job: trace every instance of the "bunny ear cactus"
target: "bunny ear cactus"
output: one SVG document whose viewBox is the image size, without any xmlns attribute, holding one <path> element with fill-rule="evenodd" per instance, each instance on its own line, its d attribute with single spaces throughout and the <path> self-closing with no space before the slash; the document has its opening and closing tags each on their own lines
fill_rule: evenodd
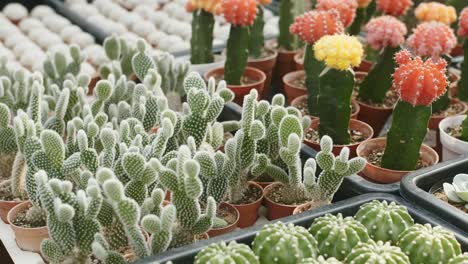
<svg viewBox="0 0 468 264">
<path fill-rule="evenodd" d="M 132 61 L 131 60 L 133 70 L 140 81 L 143 81 L 145 77 L 149 70 L 150 69 L 156 68 L 156 65 L 154 61 L 150 56 L 146 54 L 146 43 L 143 39 L 139 39 L 136 44 L 137 49 L 137 53 L 133 56 Z"/>
<path fill-rule="evenodd" d="M 10 110 L 8 106 L 0 102 L 0 164 L 1 168 L 0 173 L 0 179 L 8 179 L 11 175 L 13 161 L 15 158 L 17 150 L 18 150 L 15 139 L 15 132 L 13 128 L 10 124 L 11 116 Z"/>
<path fill-rule="evenodd" d="M 122 164 L 123 168 L 127 175 L 130 180 L 125 187 L 125 195 L 135 200 L 138 204 L 142 204 L 147 196 L 148 190 L 148 186 L 152 184 L 157 179 L 158 173 L 152 167 L 149 163 L 147 163 L 142 155 L 138 153 L 127 153 L 123 155 Z"/>
<path fill-rule="evenodd" d="M 458 36 L 464 39 L 463 50 L 467 52 L 464 52 L 464 60 L 461 64 L 461 77 L 459 82 L 457 86 L 457 95 L 459 99 L 465 102 L 468 102 L 468 83 L 467 85 L 468 80 L 468 42 L 465 37 L 468 36 L 468 8 L 464 8 L 460 14 L 458 25 L 458 30 L 457 32 Z"/>
<path fill-rule="evenodd" d="M 258 258 L 248 246 L 243 244 L 239 244 L 234 241 L 230 242 L 227 246 L 224 241 L 218 244 L 213 244 L 205 248 L 196 255 L 195 259 L 194 264 L 215 263 L 221 263 L 244 264 L 260 264 Z"/>
<path fill-rule="evenodd" d="M 104 264 L 127 264 L 127 262 L 120 253 L 117 252 L 110 249 L 110 246 L 102 235 L 98 233 L 98 234 L 95 235 L 95 240 L 92 244 L 92 250 L 94 255 Z"/>
<path fill-rule="evenodd" d="M 95 89 L 94 90 L 94 100 L 91 106 L 91 110 L 93 115 L 95 116 L 96 115 L 103 110 L 105 103 L 112 95 L 114 88 L 112 84 L 107 80 L 100 80 L 96 85 Z"/>
<path fill-rule="evenodd" d="M 427 264 L 446 263 L 452 258 L 461 254 L 461 248 L 453 233 L 439 226 L 433 227 L 429 224 L 422 225 L 420 224 L 416 224 L 403 232 L 400 236 L 397 244 L 405 254 L 409 257 L 410 263 L 423 263 Z M 432 253 L 437 252 L 437 255 Z"/>
<path fill-rule="evenodd" d="M 44 125 L 45 128 L 53 130 L 61 135 L 63 135 L 65 131 L 66 126 L 65 119 L 65 115 L 68 107 L 70 96 L 70 90 L 66 88 L 61 91 L 61 92 L 55 107 L 54 115 L 49 118 Z"/>
<path fill-rule="evenodd" d="M 171 243 L 173 235 L 174 224 L 176 221 L 176 208 L 172 205 L 168 205 L 162 209 L 160 217 L 153 215 L 147 215 L 142 218 L 141 224 L 144 230 L 151 234 L 151 239 L 150 246 L 151 254 L 155 255 L 166 251 L 169 247 Z"/>
<path fill-rule="evenodd" d="M 85 55 L 81 53 L 81 51 L 79 47 L 75 45 L 71 45 L 69 50 L 71 61 L 67 61 L 66 55 L 60 52 L 56 52 L 48 55 L 50 56 L 45 60 L 43 65 L 45 76 L 47 77 L 50 84 L 55 84 L 61 86 L 69 73 L 71 76 L 77 76 L 80 71 L 81 65 L 86 59 Z"/>
<path fill-rule="evenodd" d="M 282 264 L 291 263 L 295 263 L 304 258 L 316 257 L 318 253 L 317 242 L 313 236 L 303 227 L 290 224 L 285 224 L 281 222 L 276 222 L 276 223 L 265 225 L 256 236 L 252 244 L 253 251 L 258 257 L 260 263 L 277 263 Z"/>
<path fill-rule="evenodd" d="M 385 243 L 381 241 L 375 242 L 371 240 L 366 243 L 361 243 L 354 247 L 350 254 L 346 258 L 346 263 L 365 264 L 390 264 L 394 263 L 403 264 L 410 264 L 409 258 L 402 252 L 400 248 L 390 245 L 390 243 Z"/>
<path fill-rule="evenodd" d="M 103 44 L 106 55 L 111 62 L 108 64 L 104 65 L 103 64 L 99 70 L 100 74 L 103 79 L 107 79 L 111 73 L 115 78 L 119 79 L 123 74 L 128 78 L 132 77 L 133 73 L 132 63 L 132 59 L 138 50 L 134 47 L 126 40 L 113 35 L 105 39 L 104 44 Z"/>
<path fill-rule="evenodd" d="M 454 203 L 460 204 L 464 204 L 466 209 L 467 207 L 468 209 L 468 175 L 466 174 L 459 174 L 454 177 L 452 184 L 448 183 L 444 183 L 443 186 L 444 192 L 450 201 Z"/>
<path fill-rule="evenodd" d="M 421 145 L 426 135 L 428 122 L 431 115 L 431 104 L 446 91 L 447 83 L 445 72 L 447 63 L 442 58 L 434 62 L 431 58 L 424 62 L 420 57 L 411 58 L 411 54 L 406 49 L 396 54 L 396 60 L 399 66 L 393 75 L 395 89 L 400 92 L 400 100 L 394 109 L 392 125 L 388 134 L 386 148 L 382 160 L 382 167 L 387 169 L 409 171 L 414 170 L 419 159 L 419 154 Z"/>
</svg>

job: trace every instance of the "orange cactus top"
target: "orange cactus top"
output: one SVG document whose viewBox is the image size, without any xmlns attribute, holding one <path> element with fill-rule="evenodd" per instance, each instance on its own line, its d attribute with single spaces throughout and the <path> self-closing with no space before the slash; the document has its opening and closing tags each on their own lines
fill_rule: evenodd
<svg viewBox="0 0 468 264">
<path fill-rule="evenodd" d="M 395 60 L 399 66 L 398 67 L 393 75 L 393 86 L 400 94 L 401 100 L 406 102 L 414 106 L 428 106 L 442 95 L 446 90 L 448 84 L 446 76 L 446 70 L 447 62 L 441 58 L 434 60 L 430 58 L 424 62 L 420 57 L 416 57 L 412 58 L 411 53 L 407 50 L 403 50 L 396 54 Z"/>
<path fill-rule="evenodd" d="M 267 5 L 271 4 L 272 0 L 258 0 L 258 2 L 262 5 Z"/>
<path fill-rule="evenodd" d="M 460 14 L 459 21 L 459 27 L 458 32 L 457 32 L 460 37 L 464 37 L 468 35 L 468 7 L 465 7 Z"/>
<path fill-rule="evenodd" d="M 366 8 L 370 3 L 371 2 L 373 1 L 371 0 L 357 0 L 358 4 L 358 7 L 361 8 Z"/>
<path fill-rule="evenodd" d="M 434 22 L 426 22 L 419 25 L 417 27 L 407 41 L 408 47 L 414 51 L 417 55 L 422 56 L 427 56 L 438 57 L 444 54 L 449 54 L 452 50 L 457 44 L 457 40 L 455 35 L 452 29 L 448 26 L 442 23 L 433 21 Z"/>
<path fill-rule="evenodd" d="M 219 14 L 221 6 L 221 1 L 223 0 L 190 0 L 187 4 L 185 9 L 189 12 L 193 12 L 194 10 L 201 9 L 207 12 L 215 14 Z"/>
<path fill-rule="evenodd" d="M 354 20 L 358 6 L 358 4 L 356 0 L 317 0 L 316 9 L 319 10 L 328 10 L 333 9 L 337 10 L 340 16 L 340 18 L 345 28 L 346 28 L 351 25 L 351 24 Z"/>
<path fill-rule="evenodd" d="M 221 5 L 224 16 L 227 22 L 233 25 L 238 26 L 248 26 L 252 25 L 256 17 L 257 11 L 257 0 L 223 0 Z"/>
<path fill-rule="evenodd" d="M 333 10 L 321 11 L 314 10 L 306 13 L 300 16 L 296 17 L 295 21 L 290 28 L 290 32 L 299 36 L 302 40 L 308 44 L 312 44 L 319 40 L 322 37 L 326 35 L 332 35 L 337 33 L 341 33 L 344 31 L 344 27 L 341 21 L 337 10 L 331 9 Z"/>
<path fill-rule="evenodd" d="M 414 4 L 411 0 L 376 0 L 377 2 L 377 9 L 388 15 L 397 16 L 397 17 L 402 15 L 406 13 L 409 8 Z"/>
<path fill-rule="evenodd" d="M 425 21 L 423 22 L 431 21 L 435 21 L 443 23 L 449 25 L 456 21 L 457 17 L 455 7 L 446 5 L 436 2 L 429 2 L 427 3 L 423 3 L 419 4 L 415 11 L 415 15 L 419 21 Z"/>
</svg>

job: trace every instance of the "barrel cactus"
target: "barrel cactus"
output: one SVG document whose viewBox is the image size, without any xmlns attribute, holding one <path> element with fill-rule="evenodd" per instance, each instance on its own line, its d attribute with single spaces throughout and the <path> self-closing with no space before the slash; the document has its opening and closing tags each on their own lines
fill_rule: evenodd
<svg viewBox="0 0 468 264">
<path fill-rule="evenodd" d="M 334 257 L 339 260 L 344 260 L 354 247 L 361 242 L 366 242 L 370 239 L 365 227 L 358 221 L 351 217 L 344 217 L 340 214 L 336 215 L 327 214 L 314 220 L 314 221 L 308 231 L 317 239 L 318 243 L 319 254 L 325 257 Z"/>
<path fill-rule="evenodd" d="M 390 242 L 395 245 L 401 233 L 414 224 L 414 221 L 408 212 L 406 207 L 398 205 L 394 202 L 389 203 L 386 201 L 375 201 L 362 205 L 358 212 L 355 214 L 355 219 L 363 224 L 367 229 L 367 231 L 371 238 L 376 241 Z"/>
<path fill-rule="evenodd" d="M 390 245 L 390 243 L 385 243 L 381 241 L 375 242 L 371 240 L 366 243 L 361 243 L 354 247 L 350 254 L 346 257 L 346 263 L 359 264 L 411 264 L 408 257 L 402 252 L 400 248 Z"/>
<path fill-rule="evenodd" d="M 460 245 L 456 239 L 454 234 L 440 226 L 433 227 L 429 224 L 422 225 L 420 224 L 415 224 L 402 233 L 400 236 L 397 244 L 409 258 L 412 264 L 430 264 L 447 263 L 452 258 L 461 254 L 461 249 Z"/>
<path fill-rule="evenodd" d="M 196 255 L 195 259 L 194 264 L 203 264 L 207 263 L 220 264 L 224 263 L 241 264 L 259 264 L 259 259 L 248 246 L 243 244 L 239 244 L 234 241 L 230 242 L 227 246 L 224 241 L 218 244 L 213 244 L 205 248 Z"/>
<path fill-rule="evenodd" d="M 318 252 L 317 247 L 317 242 L 313 236 L 303 227 L 290 224 L 285 224 L 281 222 L 276 222 L 276 223 L 265 225 L 257 235 L 252 244 L 253 250 L 259 258 L 260 263 L 270 263 L 291 264 L 296 263 L 303 258 L 316 257 Z"/>
<path fill-rule="evenodd" d="M 335 258 L 330 258 L 326 259 L 321 256 L 320 255 L 317 259 L 313 258 L 306 258 L 299 261 L 298 264 L 341 264 L 343 263 Z"/>
<path fill-rule="evenodd" d="M 468 262 L 468 253 L 464 253 L 464 254 L 457 256 L 449 260 L 448 264 L 467 264 Z"/>
</svg>

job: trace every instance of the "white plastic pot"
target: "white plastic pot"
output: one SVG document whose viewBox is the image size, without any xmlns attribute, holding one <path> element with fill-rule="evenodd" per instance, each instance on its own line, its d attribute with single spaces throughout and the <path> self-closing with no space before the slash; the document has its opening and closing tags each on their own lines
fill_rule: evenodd
<svg viewBox="0 0 468 264">
<path fill-rule="evenodd" d="M 465 154 L 468 154 L 468 142 L 461 140 L 451 136 L 446 132 L 447 128 L 451 127 L 455 127 L 459 125 L 463 122 L 467 115 L 457 115 L 459 116 L 454 116 L 446 118 L 441 121 L 439 125 L 440 135 L 440 139 L 442 144 L 443 150 L 442 160 L 444 161 L 454 159 Z"/>
</svg>

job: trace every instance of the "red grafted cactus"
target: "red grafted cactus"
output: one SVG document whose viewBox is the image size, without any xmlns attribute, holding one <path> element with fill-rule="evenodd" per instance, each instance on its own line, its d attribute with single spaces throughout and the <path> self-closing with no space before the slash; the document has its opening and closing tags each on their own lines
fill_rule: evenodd
<svg viewBox="0 0 468 264">
<path fill-rule="evenodd" d="M 388 46 L 397 47 L 405 42 L 405 36 L 407 33 L 407 29 L 404 23 L 392 16 L 382 16 L 373 19 L 365 26 L 365 30 L 367 33 L 367 40 L 370 46 L 374 49 L 379 50 Z"/>
<path fill-rule="evenodd" d="M 404 50 L 396 54 L 395 59 L 398 65 L 398 67 L 393 75 L 395 89 L 400 92 L 401 100 L 415 106 L 428 106 L 445 92 L 448 84 L 446 78 L 446 70 L 447 62 L 441 58 L 434 60 L 430 58 L 424 62 L 419 56 L 412 58 L 411 54 L 408 50 Z"/>
<path fill-rule="evenodd" d="M 238 26 L 251 26 L 256 18 L 257 10 L 257 0 L 224 0 L 222 3 L 222 11 L 227 22 L 233 25 Z"/>
<path fill-rule="evenodd" d="M 460 37 L 466 37 L 468 34 L 468 7 L 465 7 L 460 14 L 459 21 L 459 27 L 458 32 L 457 32 Z"/>
<path fill-rule="evenodd" d="M 348 27 L 354 20 L 358 6 L 358 4 L 356 0 L 317 0 L 316 9 L 319 10 L 329 10 L 334 9 L 338 11 L 342 22 L 345 27 Z"/>
<path fill-rule="evenodd" d="M 308 44 L 312 44 L 319 40 L 322 37 L 326 35 L 333 35 L 337 33 L 341 33 L 344 31 L 344 27 L 337 10 L 332 9 L 332 10 L 321 11 L 313 10 L 315 11 L 310 11 L 296 18 L 294 24 L 292 24 L 290 28 L 290 32 L 299 36 L 304 42 Z"/>
<path fill-rule="evenodd" d="M 453 48 L 457 45 L 457 40 L 455 35 L 452 29 L 448 26 L 442 23 L 433 21 L 423 23 L 417 26 L 413 33 L 408 39 L 407 43 L 409 48 L 413 50 L 417 55 L 422 56 L 427 56 L 438 57 L 444 54 L 449 54 Z"/>
<path fill-rule="evenodd" d="M 400 16 L 406 13 L 409 8 L 414 4 L 411 0 L 376 0 L 377 2 L 377 9 L 381 11 L 385 14 L 395 16 Z"/>
</svg>

